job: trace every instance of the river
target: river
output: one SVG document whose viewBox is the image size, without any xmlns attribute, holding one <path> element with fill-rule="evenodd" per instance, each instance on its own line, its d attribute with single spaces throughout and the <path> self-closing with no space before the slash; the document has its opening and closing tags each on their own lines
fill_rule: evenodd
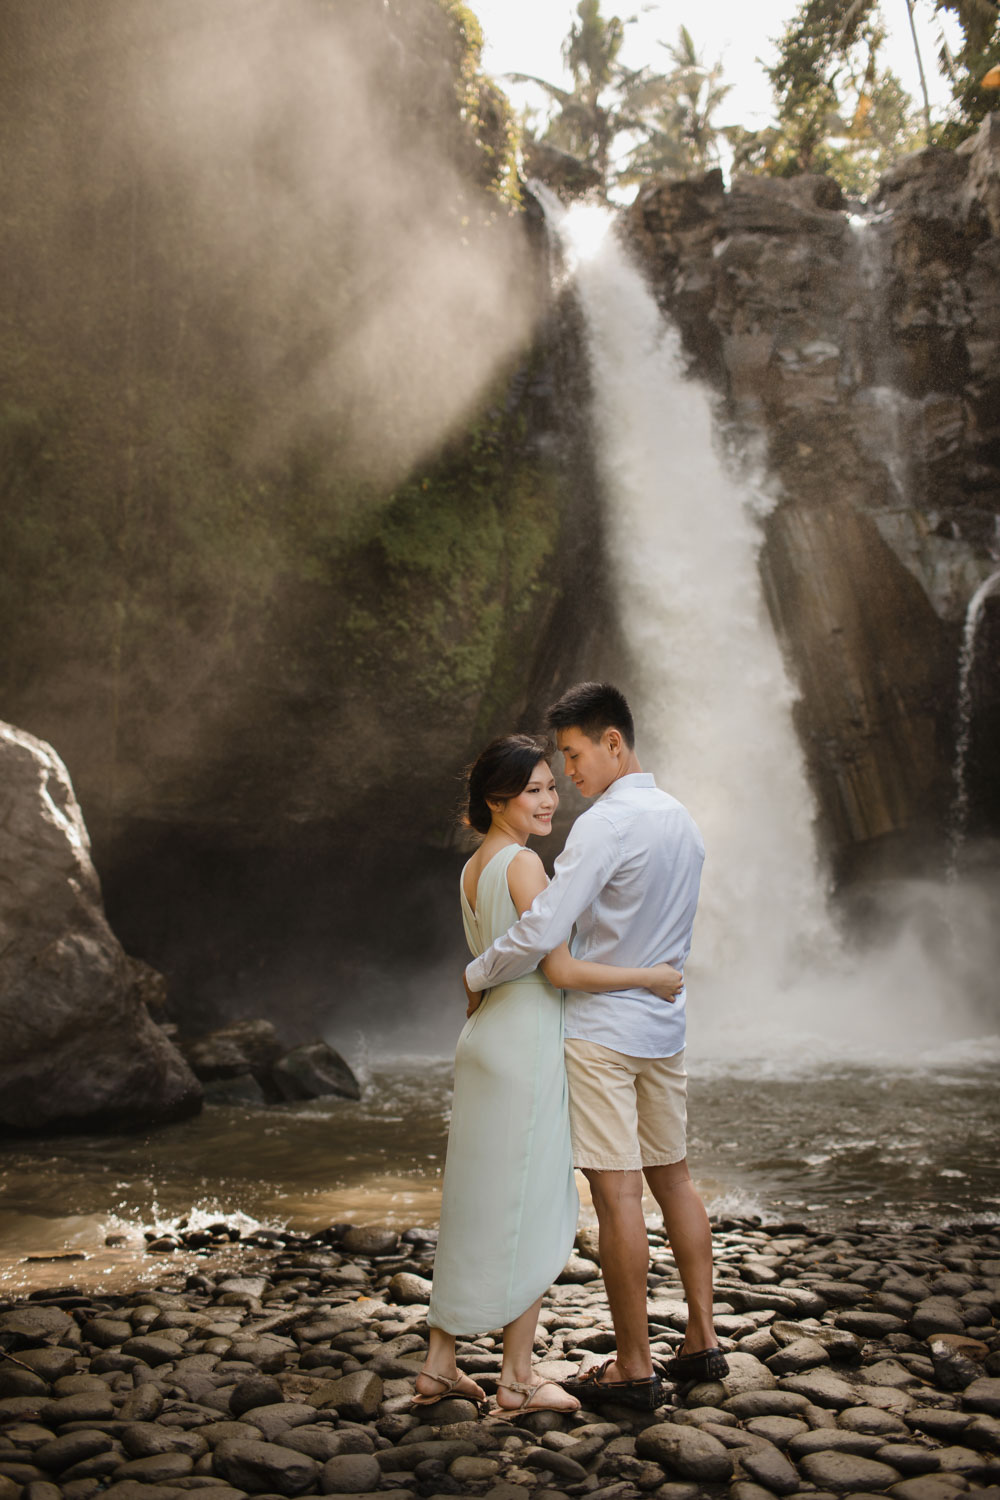
<svg viewBox="0 0 1000 1500">
<path fill-rule="evenodd" d="M 0 1206 L 0 1295 L 66 1283 L 111 1289 L 179 1267 L 185 1257 L 144 1254 L 144 1233 L 226 1220 L 247 1233 L 259 1225 L 314 1230 L 338 1221 L 428 1224 L 437 1220 L 450 1095 L 451 1066 L 447 1060 L 412 1056 L 379 1060 L 366 1071 L 362 1101 L 330 1100 L 264 1110 L 208 1106 L 200 1117 L 142 1136 L 88 1135 L 9 1144 L 3 1164 Z M 805 1062 L 693 1062 L 690 1080 L 690 1157 L 694 1175 L 710 1209 L 717 1217 L 759 1215 L 764 1222 L 794 1220 L 825 1228 L 866 1218 L 903 1224 L 971 1219 L 1000 1222 L 1000 1171 L 996 1150 L 1000 1113 L 996 1077 L 1000 1040 L 979 1038 L 893 1066 L 885 1059 L 875 1067 L 833 1057 Z M 109 1234 L 125 1241 L 115 1249 L 104 1245 Z M 70 1254 L 84 1259 L 28 1260 Z"/>
</svg>

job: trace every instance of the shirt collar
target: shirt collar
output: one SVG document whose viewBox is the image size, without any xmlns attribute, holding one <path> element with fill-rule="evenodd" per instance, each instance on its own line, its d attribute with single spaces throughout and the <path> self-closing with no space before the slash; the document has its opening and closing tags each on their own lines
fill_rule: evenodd
<svg viewBox="0 0 1000 1500">
<path fill-rule="evenodd" d="M 616 779 L 595 801 L 600 801 L 611 797 L 617 788 L 632 787 L 656 787 L 655 779 L 652 773 L 646 772 L 636 772 L 627 774 Z"/>
</svg>

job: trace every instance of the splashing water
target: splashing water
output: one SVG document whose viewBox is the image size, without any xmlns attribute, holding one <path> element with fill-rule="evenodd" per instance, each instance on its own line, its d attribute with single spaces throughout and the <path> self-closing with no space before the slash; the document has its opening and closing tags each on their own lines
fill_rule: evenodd
<svg viewBox="0 0 1000 1500">
<path fill-rule="evenodd" d="M 680 340 L 612 231 L 611 211 L 582 204 L 567 211 L 542 187 L 537 193 L 561 245 L 587 324 L 592 372 L 592 413 L 607 520 L 607 544 L 639 715 L 641 761 L 693 812 L 706 840 L 707 854 L 690 974 L 695 981 L 690 1019 L 701 1057 L 793 1057 L 797 1066 L 822 1066 L 831 1056 L 898 1059 L 984 1027 L 964 998 L 986 971 L 981 943 L 956 940 L 955 895 L 940 883 L 909 881 L 881 893 L 885 928 L 879 947 L 860 955 L 839 936 L 829 911 L 815 840 L 813 802 L 791 714 L 795 695 L 773 633 L 758 573 L 761 492 L 752 475 L 738 474 L 719 449 L 711 393 L 685 374 Z M 961 895 L 963 932 L 974 929 L 985 909 L 976 892 Z"/>
</svg>

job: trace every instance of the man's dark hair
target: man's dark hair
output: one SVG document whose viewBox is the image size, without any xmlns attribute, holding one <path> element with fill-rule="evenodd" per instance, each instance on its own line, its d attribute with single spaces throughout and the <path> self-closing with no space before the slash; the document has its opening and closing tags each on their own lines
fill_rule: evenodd
<svg viewBox="0 0 1000 1500">
<path fill-rule="evenodd" d="M 576 685 L 563 694 L 547 711 L 547 724 L 554 731 L 576 727 L 594 741 L 598 742 L 607 728 L 617 729 L 630 750 L 634 748 L 635 736 L 633 717 L 627 701 L 619 689 L 608 683 L 586 682 Z"/>
</svg>

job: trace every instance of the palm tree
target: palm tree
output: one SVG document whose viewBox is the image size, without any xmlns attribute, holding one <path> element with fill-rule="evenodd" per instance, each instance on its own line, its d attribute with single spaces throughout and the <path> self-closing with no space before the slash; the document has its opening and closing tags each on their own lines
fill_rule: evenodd
<svg viewBox="0 0 1000 1500">
<path fill-rule="evenodd" d="M 655 94 L 655 105 L 638 119 L 644 136 L 630 153 L 621 181 L 634 181 L 645 175 L 660 172 L 688 173 L 705 171 L 719 162 L 718 141 L 724 130 L 714 122 L 715 113 L 732 88 L 722 82 L 721 60 L 708 66 L 699 55 L 690 32 L 681 25 L 676 43 L 662 43 L 673 62 L 673 68 L 665 75 L 653 75 L 650 84 Z"/>
</svg>

